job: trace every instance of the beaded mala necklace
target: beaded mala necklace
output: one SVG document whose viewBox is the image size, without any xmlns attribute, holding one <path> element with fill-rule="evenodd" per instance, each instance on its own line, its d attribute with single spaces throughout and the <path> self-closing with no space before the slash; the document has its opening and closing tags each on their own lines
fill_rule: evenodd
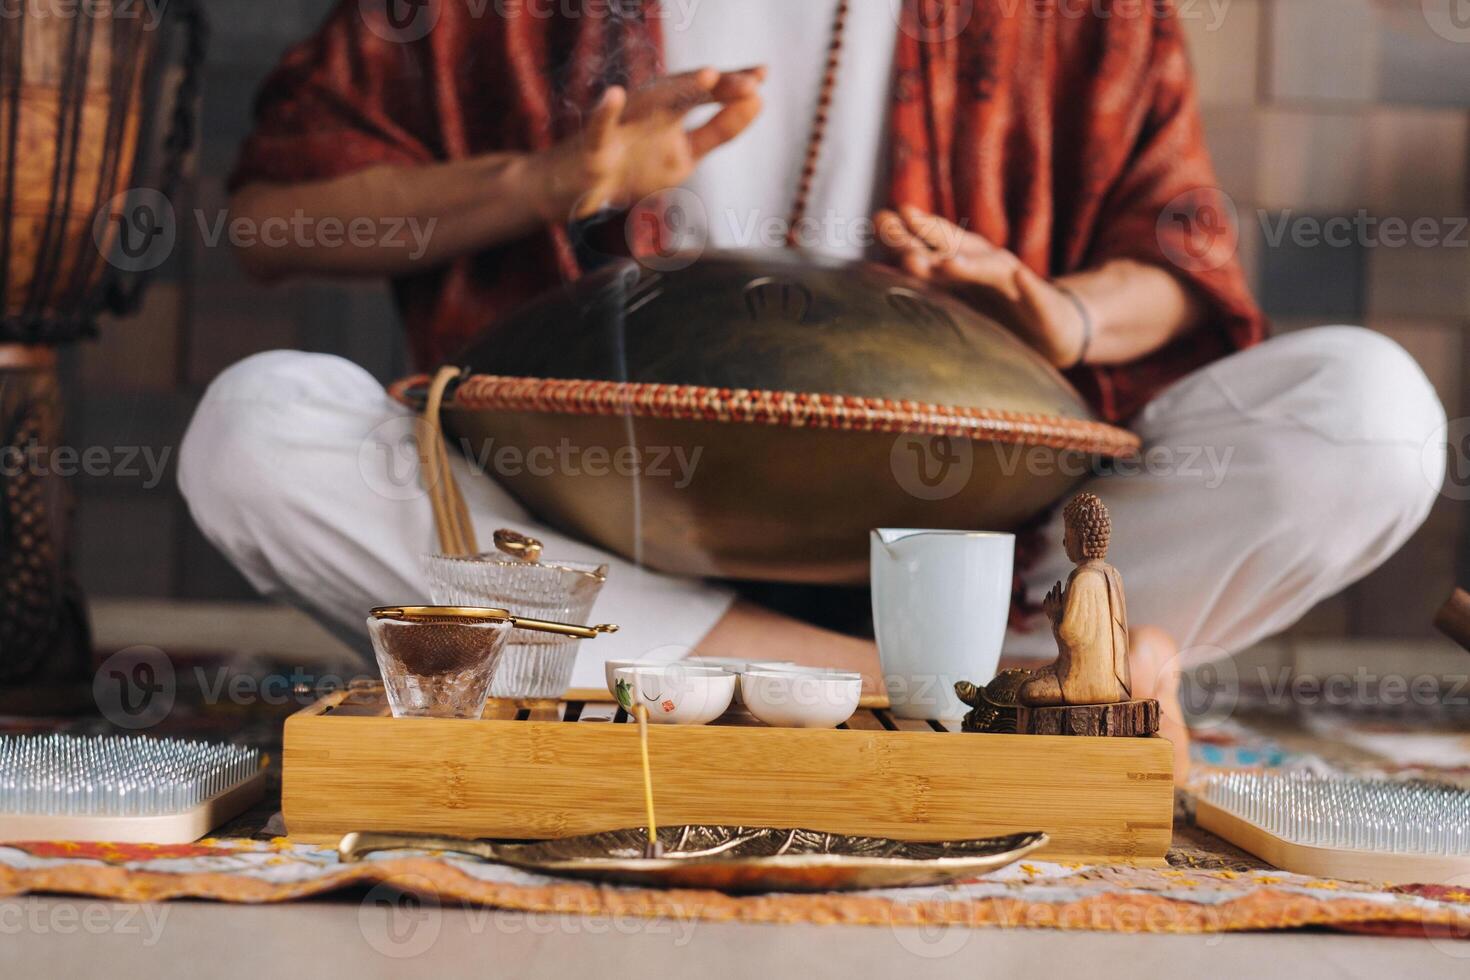
<svg viewBox="0 0 1470 980">
<path fill-rule="evenodd" d="M 834 18 L 826 63 L 816 108 L 808 140 L 803 163 L 789 218 L 785 244 L 789 249 L 798 247 L 797 227 L 805 217 L 828 124 L 845 38 L 845 27 L 850 8 L 850 0 L 839 0 Z"/>
</svg>

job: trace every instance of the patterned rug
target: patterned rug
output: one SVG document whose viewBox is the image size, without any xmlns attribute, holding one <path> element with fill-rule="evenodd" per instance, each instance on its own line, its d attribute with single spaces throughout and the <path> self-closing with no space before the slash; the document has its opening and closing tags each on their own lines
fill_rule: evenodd
<svg viewBox="0 0 1470 980">
<path fill-rule="evenodd" d="M 1470 891 L 1427 886 L 1384 888 L 1269 871 L 1195 868 L 1140 869 L 1022 862 L 980 879 L 948 886 L 815 895 L 780 894 L 740 897 L 696 890 L 656 890 L 584 883 L 547 877 L 464 858 L 403 851 L 353 864 L 341 864 L 333 850 L 279 840 L 208 839 L 193 845 L 167 846 L 38 842 L 0 847 L 0 895 L 51 892 L 133 901 L 197 898 L 254 903 L 290 901 L 352 887 L 386 886 L 438 904 L 466 902 L 517 910 L 684 920 L 891 925 L 941 924 L 1152 933 L 1193 933 L 1321 927 L 1435 938 L 1470 938 Z"/>
</svg>

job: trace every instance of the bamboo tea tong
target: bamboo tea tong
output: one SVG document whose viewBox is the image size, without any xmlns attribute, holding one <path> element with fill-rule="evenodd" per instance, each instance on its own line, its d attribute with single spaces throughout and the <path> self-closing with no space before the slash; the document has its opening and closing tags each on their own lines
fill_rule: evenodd
<svg viewBox="0 0 1470 980">
<path fill-rule="evenodd" d="M 431 504 L 442 553 L 448 555 L 473 555 L 479 552 L 474 529 L 462 494 L 449 464 L 440 412 L 445 393 L 449 385 L 465 373 L 458 367 L 443 367 L 436 374 L 430 385 L 417 436 L 422 480 Z"/>
</svg>

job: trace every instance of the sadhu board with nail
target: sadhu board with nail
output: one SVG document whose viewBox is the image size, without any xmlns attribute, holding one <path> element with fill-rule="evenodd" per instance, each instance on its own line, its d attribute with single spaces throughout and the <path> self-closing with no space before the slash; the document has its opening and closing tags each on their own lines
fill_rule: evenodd
<svg viewBox="0 0 1470 980">
<path fill-rule="evenodd" d="M 1139 445 L 1133 433 L 1096 421 L 1082 397 L 1055 369 L 1001 325 L 951 295 L 884 266 L 803 254 L 710 252 L 696 258 L 618 260 L 519 309 L 453 362 L 469 370 L 444 403 L 442 421 L 450 444 L 552 526 L 663 572 L 754 580 L 835 584 L 867 582 L 869 529 L 878 526 L 1015 529 L 1056 501 L 1088 474 L 1091 458 L 1131 454 Z M 428 378 L 417 375 L 392 387 L 399 401 L 421 408 Z"/>
</svg>

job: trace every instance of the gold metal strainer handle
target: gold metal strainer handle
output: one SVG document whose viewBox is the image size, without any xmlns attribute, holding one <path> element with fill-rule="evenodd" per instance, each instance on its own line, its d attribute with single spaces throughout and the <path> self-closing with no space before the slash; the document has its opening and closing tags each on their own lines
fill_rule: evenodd
<svg viewBox="0 0 1470 980">
<path fill-rule="evenodd" d="M 411 622 L 429 622 L 449 620 L 465 620 L 492 623 L 509 623 L 516 628 L 594 640 L 601 635 L 618 632 L 617 624 L 600 624 L 588 626 L 547 621 L 514 616 L 506 609 L 483 607 L 435 606 L 384 606 L 371 609 L 370 616 L 375 619 L 390 619 Z"/>
</svg>

